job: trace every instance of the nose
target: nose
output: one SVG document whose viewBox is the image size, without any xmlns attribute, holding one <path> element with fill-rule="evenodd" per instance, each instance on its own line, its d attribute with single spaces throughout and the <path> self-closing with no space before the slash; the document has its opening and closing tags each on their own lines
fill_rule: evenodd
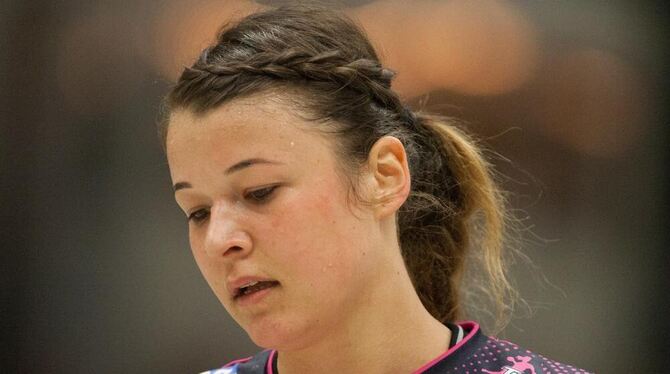
<svg viewBox="0 0 670 374">
<path fill-rule="evenodd" d="M 230 259 L 248 256 L 252 249 L 252 242 L 250 236 L 239 223 L 239 220 L 233 212 L 216 207 L 211 207 L 205 242 L 205 250 L 208 256 Z"/>
</svg>

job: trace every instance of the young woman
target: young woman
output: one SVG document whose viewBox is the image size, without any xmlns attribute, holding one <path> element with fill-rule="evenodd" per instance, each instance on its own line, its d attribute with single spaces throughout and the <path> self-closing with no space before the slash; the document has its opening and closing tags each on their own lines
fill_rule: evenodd
<svg viewBox="0 0 670 374">
<path fill-rule="evenodd" d="M 469 284 L 462 281 L 467 266 L 478 266 L 477 286 L 484 285 L 496 308 L 498 320 L 504 321 L 514 294 L 506 277 L 501 244 L 504 224 L 503 200 L 477 147 L 459 130 L 440 117 L 412 113 L 391 89 L 392 72 L 382 67 L 373 48 L 359 28 L 339 13 L 314 7 L 291 6 L 254 14 L 223 30 L 214 45 L 204 51 L 194 65 L 186 69 L 166 100 L 169 113 L 163 133 L 176 201 L 188 217 L 191 248 L 200 270 L 222 304 L 256 344 L 268 349 L 252 357 L 232 362 L 212 373 L 524 373 L 584 373 L 578 369 L 549 360 L 506 341 L 484 336 L 476 322 L 455 322 L 463 316 L 462 294 Z"/>
</svg>

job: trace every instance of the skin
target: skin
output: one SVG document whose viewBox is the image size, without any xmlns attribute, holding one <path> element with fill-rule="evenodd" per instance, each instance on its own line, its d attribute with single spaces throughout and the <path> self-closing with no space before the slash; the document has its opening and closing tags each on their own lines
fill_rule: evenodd
<svg viewBox="0 0 670 374">
<path fill-rule="evenodd" d="M 410 177 L 404 148 L 397 138 L 386 136 L 375 143 L 363 168 L 359 188 L 363 197 L 375 204 L 361 205 L 347 198 L 348 186 L 336 169 L 338 162 L 329 139 L 313 129 L 315 125 L 300 117 L 292 107 L 271 93 L 233 100 L 200 116 L 182 108 L 171 115 L 167 139 L 167 156 L 173 183 L 189 183 L 175 192 L 176 201 L 188 217 L 194 213 L 198 220 L 189 220 L 190 243 L 194 257 L 205 279 L 228 312 L 258 346 L 278 349 L 278 369 L 283 374 L 311 372 L 330 373 L 354 372 L 381 373 L 410 372 L 446 351 L 450 336 L 449 330 L 431 316 L 421 304 L 404 266 L 396 236 L 396 213 L 410 192 Z M 225 281 L 246 274 L 277 280 L 281 283 L 254 305 L 242 305 L 231 297 Z M 253 158 L 264 158 L 274 163 L 254 164 L 229 174 L 223 171 L 240 161 Z M 253 199 L 269 191 L 262 188 L 278 186 L 261 201 Z"/>
</svg>

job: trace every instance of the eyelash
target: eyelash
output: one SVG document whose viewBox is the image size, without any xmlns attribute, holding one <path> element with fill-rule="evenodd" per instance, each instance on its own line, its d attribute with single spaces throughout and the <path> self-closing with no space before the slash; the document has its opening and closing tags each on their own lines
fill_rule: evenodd
<svg viewBox="0 0 670 374">
<path fill-rule="evenodd" d="M 196 223 L 200 223 L 206 219 L 208 215 L 208 211 L 205 209 L 200 209 L 188 215 L 188 221 Z"/>
<path fill-rule="evenodd" d="M 269 201 L 269 199 L 278 185 L 261 188 L 250 192 L 245 195 L 245 198 L 249 200 L 255 204 L 263 204 Z M 206 219 L 209 214 L 208 209 L 200 209 L 195 211 L 188 215 L 188 221 L 191 221 L 195 223 L 200 223 Z M 260 192 L 260 196 L 256 195 Z"/>
<path fill-rule="evenodd" d="M 269 186 L 252 191 L 245 195 L 245 198 L 252 200 L 254 203 L 261 204 L 267 202 L 271 196 L 278 185 L 272 185 L 274 186 Z M 254 194 L 261 192 L 260 196 Z"/>
</svg>

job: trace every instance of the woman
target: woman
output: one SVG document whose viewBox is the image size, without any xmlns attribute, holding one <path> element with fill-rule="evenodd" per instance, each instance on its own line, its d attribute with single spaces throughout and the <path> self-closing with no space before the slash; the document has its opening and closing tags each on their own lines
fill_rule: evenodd
<svg viewBox="0 0 670 374">
<path fill-rule="evenodd" d="M 498 320 L 504 322 L 514 294 L 506 277 L 501 248 L 504 218 L 503 200 L 478 149 L 461 131 L 438 117 L 414 113 L 403 105 L 390 87 L 393 73 L 382 67 L 369 41 L 353 23 L 340 14 L 320 8 L 292 6 L 254 14 L 223 30 L 218 38 L 182 76 L 167 98 L 169 114 L 163 133 L 176 200 L 189 219 L 190 244 L 198 266 L 219 300 L 255 343 L 268 349 L 250 358 L 234 361 L 213 373 L 434 373 L 469 372 L 504 373 L 584 372 L 528 352 L 511 343 L 484 336 L 475 322 L 455 323 L 462 315 L 463 275 L 467 265 L 480 264 L 477 285 L 484 285 L 497 309 Z"/>
</svg>

